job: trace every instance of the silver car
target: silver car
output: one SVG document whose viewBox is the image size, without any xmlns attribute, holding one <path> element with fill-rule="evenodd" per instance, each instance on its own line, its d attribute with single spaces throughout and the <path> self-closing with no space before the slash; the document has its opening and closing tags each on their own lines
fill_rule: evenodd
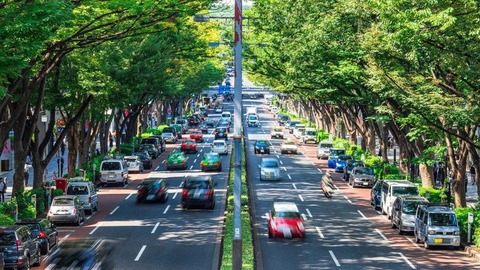
<svg viewBox="0 0 480 270">
<path fill-rule="evenodd" d="M 278 159 L 274 158 L 263 158 L 260 165 L 259 164 L 260 172 L 260 180 L 280 180 L 280 168 Z"/>
<path fill-rule="evenodd" d="M 176 138 L 175 134 L 171 133 L 162 133 L 162 135 L 161 135 L 163 139 L 164 139 L 166 143 L 176 143 L 177 141 L 177 136 Z"/>
<path fill-rule="evenodd" d="M 375 180 L 374 173 L 372 169 L 367 167 L 354 167 L 349 177 L 349 185 L 352 185 L 352 187 L 356 187 L 359 186 L 364 187 L 368 187 L 372 188 L 375 183 Z"/>
<path fill-rule="evenodd" d="M 78 196 L 72 195 L 67 195 L 63 196 L 58 196 L 53 199 L 49 210 L 46 218 L 55 224 L 62 223 L 73 223 L 78 226 L 85 220 L 85 215 L 83 205 Z"/>
</svg>

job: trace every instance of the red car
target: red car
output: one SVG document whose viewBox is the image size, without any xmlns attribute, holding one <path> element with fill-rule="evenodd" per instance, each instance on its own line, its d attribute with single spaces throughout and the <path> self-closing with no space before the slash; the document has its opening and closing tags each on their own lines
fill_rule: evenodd
<svg viewBox="0 0 480 270">
<path fill-rule="evenodd" d="M 269 211 L 268 220 L 268 235 L 271 239 L 273 237 L 294 238 L 292 237 L 301 238 L 305 238 L 305 231 L 304 222 L 302 217 L 295 203 L 291 202 L 275 202 L 273 205 L 273 209 Z"/>
<path fill-rule="evenodd" d="M 190 139 L 193 139 L 198 142 L 204 142 L 203 133 L 201 130 L 197 129 L 193 130 L 192 130 L 190 134 Z"/>
<path fill-rule="evenodd" d="M 182 152 L 186 152 L 197 153 L 197 145 L 196 141 L 191 139 L 186 139 L 188 140 L 184 140 L 181 145 L 181 150 Z"/>
</svg>

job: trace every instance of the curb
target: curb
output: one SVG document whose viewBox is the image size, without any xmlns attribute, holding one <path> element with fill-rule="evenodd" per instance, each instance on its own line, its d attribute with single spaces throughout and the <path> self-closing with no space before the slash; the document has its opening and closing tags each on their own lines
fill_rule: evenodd
<svg viewBox="0 0 480 270">
<path fill-rule="evenodd" d="M 464 249 L 464 250 L 467 254 L 469 257 L 473 258 L 476 262 L 480 262 L 480 253 L 476 247 L 471 245 L 466 245 Z"/>
</svg>

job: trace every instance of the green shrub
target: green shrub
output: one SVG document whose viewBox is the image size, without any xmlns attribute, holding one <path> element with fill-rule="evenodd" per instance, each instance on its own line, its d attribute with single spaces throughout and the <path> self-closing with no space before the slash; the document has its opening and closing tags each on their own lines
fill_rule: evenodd
<svg viewBox="0 0 480 270">
<path fill-rule="evenodd" d="M 30 198 L 35 194 L 37 199 L 36 206 L 36 212 L 39 213 L 44 213 L 46 210 L 47 200 L 46 191 L 43 189 L 33 189 L 31 190 L 26 192 L 26 198 Z"/>
<path fill-rule="evenodd" d="M 428 198 L 429 202 L 434 203 L 441 203 L 442 201 L 442 195 L 443 191 L 442 189 L 428 188 L 420 187 L 419 190 L 420 195 L 424 197 L 427 197 L 426 194 L 427 190 L 429 193 L 429 198 Z"/>
<path fill-rule="evenodd" d="M 63 190 L 59 189 L 54 189 L 52 194 L 52 198 L 57 197 L 55 196 L 60 196 L 64 195 L 64 194 Z"/>
<path fill-rule="evenodd" d="M 36 213 L 37 213 L 35 208 L 33 204 L 29 204 L 26 208 L 20 209 L 19 207 L 18 219 L 32 219 L 36 218 Z"/>
<path fill-rule="evenodd" d="M 468 229 L 468 214 L 469 212 L 473 213 L 474 217 L 474 220 L 472 224 L 472 241 L 476 246 L 480 246 L 480 230 L 477 230 L 477 228 L 480 228 L 480 209 L 478 208 L 462 207 L 464 208 L 456 208 L 455 210 L 461 231 L 461 236 L 463 241 L 467 241 Z"/>
<path fill-rule="evenodd" d="M 14 218 L 10 215 L 5 213 L 0 212 L 0 226 L 2 226 L 11 225 L 15 223 L 15 222 Z"/>
<path fill-rule="evenodd" d="M 329 133 L 324 130 L 319 130 L 317 133 L 317 139 L 319 142 L 328 140 L 329 138 Z"/>
<path fill-rule="evenodd" d="M 408 180 L 409 178 L 410 177 L 406 174 L 387 174 L 383 176 L 383 179 L 388 180 Z"/>
</svg>

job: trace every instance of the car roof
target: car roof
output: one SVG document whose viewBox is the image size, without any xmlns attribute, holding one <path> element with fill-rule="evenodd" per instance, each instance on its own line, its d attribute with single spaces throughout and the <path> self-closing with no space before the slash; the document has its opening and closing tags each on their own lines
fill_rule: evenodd
<svg viewBox="0 0 480 270">
<path fill-rule="evenodd" d="M 407 201 L 421 201 L 428 202 L 428 201 L 425 197 L 412 195 L 403 195 L 398 197 L 399 198 L 402 200 Z"/>
<path fill-rule="evenodd" d="M 187 176 L 185 179 L 185 181 L 211 181 L 211 177 L 209 176 Z"/>
<path fill-rule="evenodd" d="M 60 195 L 62 196 L 57 196 L 52 199 L 74 199 L 74 198 L 79 196 L 76 195 Z"/>
<path fill-rule="evenodd" d="M 262 162 L 267 161 L 274 161 L 278 163 L 278 159 L 277 158 L 273 158 L 265 157 L 267 158 L 262 158 Z"/>
<path fill-rule="evenodd" d="M 217 142 L 221 142 L 226 144 L 227 143 L 223 140 L 214 140 L 213 143 Z"/>
<path fill-rule="evenodd" d="M 274 202 L 273 205 L 273 209 L 277 212 L 299 212 L 298 208 L 296 204 L 292 202 Z"/>
</svg>

